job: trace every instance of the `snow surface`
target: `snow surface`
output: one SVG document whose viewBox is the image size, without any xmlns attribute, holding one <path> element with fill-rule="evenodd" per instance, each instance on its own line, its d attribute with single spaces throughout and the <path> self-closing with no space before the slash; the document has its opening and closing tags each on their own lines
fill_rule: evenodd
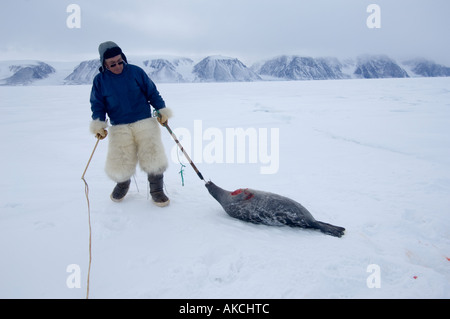
<svg viewBox="0 0 450 319">
<path fill-rule="evenodd" d="M 189 165 L 184 170 L 185 187 L 181 186 L 180 163 L 172 155 L 176 143 L 163 130 L 163 139 L 171 164 L 165 176 L 166 190 L 171 199 L 170 207 L 158 208 L 150 202 L 145 174 L 138 168 L 129 193 L 122 203 L 114 203 L 108 198 L 114 186 L 103 171 L 108 141 L 101 141 L 85 177 L 89 184 L 92 225 L 92 265 L 90 283 L 90 298 L 450 298 L 450 78 L 412 78 L 405 79 L 228 83 L 160 84 L 158 88 L 175 115 L 169 124 L 179 132 L 189 130 L 194 135 L 195 123 L 202 123 L 203 133 L 210 128 L 224 132 L 228 128 L 279 128 L 279 171 L 275 174 L 260 174 L 261 163 L 211 163 L 197 155 L 198 167 L 205 177 L 228 190 L 246 187 L 277 193 L 296 200 L 309 209 L 316 219 L 347 228 L 343 238 L 330 237 L 317 231 L 249 224 L 229 217 L 212 197 Z M 0 298 L 85 298 L 88 264 L 88 214 L 82 174 L 96 141 L 88 130 L 90 119 L 89 86 L 0 87 L 0 130 L 2 141 L 0 192 Z M 81 288 L 68 288 L 67 281 L 73 273 L 67 267 L 74 264 L 81 268 Z M 374 274 L 372 264 L 379 265 L 379 288 L 369 288 L 367 282 Z M 196 137 L 204 151 L 211 141 Z"/>
</svg>

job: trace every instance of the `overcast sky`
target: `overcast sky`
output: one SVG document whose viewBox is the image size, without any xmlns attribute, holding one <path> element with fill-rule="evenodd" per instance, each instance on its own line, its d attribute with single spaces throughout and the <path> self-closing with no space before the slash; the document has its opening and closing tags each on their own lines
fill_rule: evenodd
<svg viewBox="0 0 450 319">
<path fill-rule="evenodd" d="M 148 54 L 156 55 L 160 54 L 192 56 L 222 55 L 236 57 L 247 63 L 284 54 L 315 56 L 355 57 L 360 54 L 387 54 L 398 59 L 420 56 L 433 59 L 437 62 L 450 65 L 450 0 L 444 0 L 134 0 L 3 0 L 0 12 L 0 60 L 18 59 L 65 60 L 98 58 L 98 43 L 109 40 L 117 42 L 127 55 Z M 370 14 L 366 8 L 371 4 L 378 4 L 381 10 L 381 28 L 375 29 L 368 28 L 366 21 Z M 81 10 L 80 28 L 68 28 L 66 21 L 70 14 L 65 11 L 70 4 L 78 4 Z"/>
</svg>

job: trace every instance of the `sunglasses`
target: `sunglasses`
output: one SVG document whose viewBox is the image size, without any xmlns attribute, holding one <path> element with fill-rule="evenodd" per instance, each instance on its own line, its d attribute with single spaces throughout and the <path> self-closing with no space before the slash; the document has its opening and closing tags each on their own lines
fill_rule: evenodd
<svg viewBox="0 0 450 319">
<path fill-rule="evenodd" d="M 109 68 L 113 68 L 117 66 L 118 65 L 122 65 L 126 62 L 122 61 L 119 61 L 121 62 L 114 63 L 110 65 L 109 64 Z"/>
</svg>

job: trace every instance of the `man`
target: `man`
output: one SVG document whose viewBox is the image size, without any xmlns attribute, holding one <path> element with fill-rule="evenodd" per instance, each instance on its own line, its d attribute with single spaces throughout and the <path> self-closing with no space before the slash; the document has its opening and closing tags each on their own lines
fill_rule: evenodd
<svg viewBox="0 0 450 319">
<path fill-rule="evenodd" d="M 163 174 L 167 168 L 168 162 L 161 139 L 160 128 L 157 119 L 162 126 L 171 116 L 171 111 L 166 106 L 155 85 L 143 70 L 137 66 L 129 64 L 120 47 L 111 40 L 100 44 L 98 49 L 101 63 L 100 72 L 94 79 L 90 99 L 92 114 L 90 130 L 96 137 L 102 139 L 106 137 L 108 125 L 106 115 L 109 117 L 110 124 L 109 131 L 109 144 L 105 170 L 108 176 L 117 183 L 110 197 L 113 201 L 118 202 L 122 201 L 129 189 L 132 176 L 135 172 L 138 161 L 142 170 L 147 173 L 150 186 L 150 192 L 153 202 L 160 207 L 166 206 L 170 203 L 163 190 Z M 158 111 L 158 119 L 152 118 L 150 104 Z"/>
</svg>

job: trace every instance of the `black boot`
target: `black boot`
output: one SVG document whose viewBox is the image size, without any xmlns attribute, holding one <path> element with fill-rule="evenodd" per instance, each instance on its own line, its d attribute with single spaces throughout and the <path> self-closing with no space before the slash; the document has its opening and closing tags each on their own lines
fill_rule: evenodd
<svg viewBox="0 0 450 319">
<path fill-rule="evenodd" d="M 117 184 L 111 194 L 110 198 L 115 202 L 121 202 L 126 195 L 129 189 L 131 181 L 131 179 L 129 180 L 124 182 L 118 183 Z"/>
<path fill-rule="evenodd" d="M 164 194 L 163 187 L 163 174 L 157 175 L 148 174 L 148 179 L 150 186 L 150 194 L 152 198 L 153 203 L 159 207 L 163 207 L 169 205 L 169 198 Z"/>
</svg>

